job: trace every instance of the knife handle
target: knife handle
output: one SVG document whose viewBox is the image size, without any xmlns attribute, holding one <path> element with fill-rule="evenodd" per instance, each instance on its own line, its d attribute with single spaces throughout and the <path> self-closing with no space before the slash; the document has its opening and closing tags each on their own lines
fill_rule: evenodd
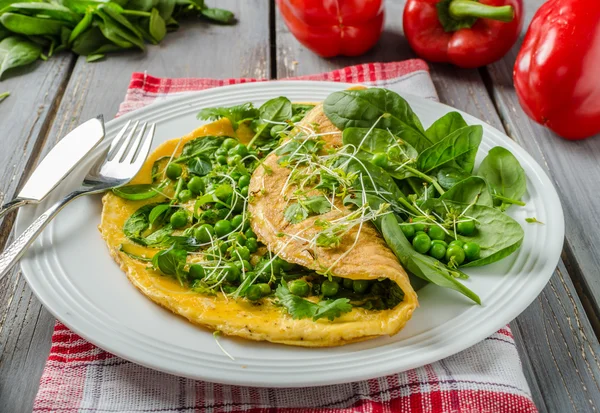
<svg viewBox="0 0 600 413">
<path fill-rule="evenodd" d="M 47 225 L 65 205 L 74 199 L 88 191 L 74 191 L 53 205 L 40 216 L 21 234 L 0 254 L 0 281 L 18 261 L 27 250 L 31 244 L 43 230 Z"/>
<path fill-rule="evenodd" d="M 3 205 L 0 209 L 0 218 L 1 218 L 9 212 L 24 205 L 25 205 L 30 202 L 30 201 L 18 198 L 15 199 Z"/>
</svg>

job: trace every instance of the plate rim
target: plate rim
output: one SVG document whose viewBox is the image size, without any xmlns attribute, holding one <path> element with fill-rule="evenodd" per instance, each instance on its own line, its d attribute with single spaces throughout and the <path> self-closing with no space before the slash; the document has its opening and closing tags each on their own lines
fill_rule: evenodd
<svg viewBox="0 0 600 413">
<path fill-rule="evenodd" d="M 424 363 L 417 360 L 405 363 L 402 369 L 391 366 L 386 369 L 379 368 L 374 372 L 367 370 L 361 373 L 350 373 L 351 378 L 340 377 L 336 379 L 326 378 L 283 383 L 266 380 L 251 380 L 233 377 L 222 379 L 195 374 L 186 374 L 177 369 L 171 369 L 156 365 L 145 358 L 123 353 L 120 348 L 91 336 L 66 319 L 56 307 L 49 305 L 43 292 L 38 289 L 39 285 L 32 282 L 28 272 L 33 270 L 30 261 L 36 260 L 25 258 L 21 263 L 22 273 L 36 296 L 53 315 L 80 336 L 101 348 L 120 357 L 151 368 L 180 376 L 228 384 L 267 387 L 301 387 L 343 383 L 367 379 L 394 373 L 428 364 L 457 353 L 482 340 L 482 332 L 469 339 L 464 339 L 461 345 L 437 349 L 436 356 L 430 358 Z M 295 86 L 333 88 L 340 90 L 346 87 L 357 85 L 348 83 L 298 80 L 278 80 L 273 81 L 236 84 L 207 90 L 186 93 L 164 99 L 111 120 L 106 125 L 107 132 L 128 120 L 164 107 L 174 106 L 211 94 L 223 95 L 232 90 L 262 88 L 270 89 L 276 85 L 280 87 Z M 483 124 L 485 129 L 498 136 L 506 146 L 517 151 L 552 190 L 549 196 L 555 198 L 555 212 L 561 217 L 560 222 L 554 222 L 560 235 L 560 250 L 562 250 L 564 238 L 564 215 L 556 189 L 547 174 L 531 155 L 505 134 L 482 120 L 443 103 L 418 97 L 407 93 L 400 93 L 401 95 L 428 105 L 441 105 L 445 111 L 458 111 L 471 123 Z M 554 260 L 550 260 L 552 269 L 542 282 L 537 283 L 535 294 L 529 293 L 531 297 L 520 301 L 519 304 L 502 313 L 503 317 L 497 315 L 493 319 L 497 321 L 486 328 L 489 332 L 483 338 L 487 337 L 507 323 L 506 318 L 513 319 L 535 300 L 550 279 L 560 259 L 560 251 Z M 28 220 L 24 210 L 20 210 L 15 223 L 15 231 L 22 231 Z M 96 153 L 109 144 L 108 140 L 101 144 Z M 41 206 L 54 198 L 50 196 Z"/>
</svg>

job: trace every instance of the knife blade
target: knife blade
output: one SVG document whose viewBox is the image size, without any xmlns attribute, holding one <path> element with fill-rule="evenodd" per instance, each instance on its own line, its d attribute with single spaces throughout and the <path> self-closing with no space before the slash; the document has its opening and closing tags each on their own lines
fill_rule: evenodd
<svg viewBox="0 0 600 413">
<path fill-rule="evenodd" d="M 105 135 L 103 118 L 101 114 L 96 118 L 90 119 L 70 132 L 52 148 L 35 169 L 19 193 L 16 199 L 4 205 L 0 213 L 0 217 L 13 208 L 29 203 L 40 202 L 54 189 L 75 166 L 101 142 Z"/>
</svg>

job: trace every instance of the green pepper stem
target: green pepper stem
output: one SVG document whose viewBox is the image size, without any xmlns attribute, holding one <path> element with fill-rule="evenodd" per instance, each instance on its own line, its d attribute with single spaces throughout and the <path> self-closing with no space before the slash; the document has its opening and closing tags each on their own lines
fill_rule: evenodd
<svg viewBox="0 0 600 413">
<path fill-rule="evenodd" d="M 405 165 L 405 166 L 402 167 L 414 175 L 433 185 L 440 195 L 443 195 L 445 192 L 438 183 L 435 179 L 411 167 Z"/>
<path fill-rule="evenodd" d="M 450 2 L 449 9 L 450 16 L 455 19 L 458 20 L 470 17 L 484 18 L 506 22 L 511 22 L 514 18 L 514 11 L 513 7 L 509 5 L 503 6 L 490 6 L 471 0 L 454 0 Z"/>
</svg>

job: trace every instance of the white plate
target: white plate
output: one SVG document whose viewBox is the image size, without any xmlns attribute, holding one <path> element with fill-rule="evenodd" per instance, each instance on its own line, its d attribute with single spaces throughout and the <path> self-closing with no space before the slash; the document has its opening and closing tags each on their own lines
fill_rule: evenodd
<svg viewBox="0 0 600 413">
<path fill-rule="evenodd" d="M 47 309 L 71 329 L 101 348 L 139 364 L 181 376 L 230 384 L 277 387 L 313 386 L 355 381 L 398 372 L 430 363 L 463 350 L 483 339 L 512 320 L 534 300 L 549 280 L 558 262 L 564 239 L 564 220 L 559 198 L 547 175 L 525 151 L 502 133 L 470 115 L 462 113 L 469 124 L 483 124 L 484 135 L 478 156 L 478 163 L 494 145 L 505 146 L 518 158 L 527 175 L 526 207 L 509 209 L 509 214 L 521 224 L 525 231 L 524 243 L 517 253 L 493 265 L 465 270 L 472 277 L 464 283 L 481 297 L 483 305 L 478 307 L 456 292 L 431 285 L 419 291 L 420 306 L 404 330 L 394 337 L 385 337 L 336 348 L 310 349 L 221 337 L 220 342 L 236 359 L 231 361 L 218 347 L 211 332 L 195 326 L 156 305 L 136 290 L 110 257 L 97 229 L 101 208 L 100 198 L 96 196 L 79 199 L 68 206 L 47 228 L 21 262 L 23 273 L 34 292 Z M 195 114 L 203 107 L 234 105 L 249 101 L 259 104 L 273 97 L 284 95 L 295 101 L 318 101 L 348 85 L 328 82 L 283 81 L 230 86 L 186 95 L 160 102 L 116 119 L 106 125 L 107 136 L 113 137 L 129 118 L 157 123 L 155 146 L 166 140 L 184 135 L 200 125 Z M 18 234 L 48 206 L 80 182 L 90 164 L 91 159 L 56 190 L 42 206 L 21 209 L 16 226 Z M 441 104 L 410 96 L 405 96 L 426 127 L 453 108 Z M 526 224 L 525 218 L 534 216 L 546 225 Z"/>
</svg>

